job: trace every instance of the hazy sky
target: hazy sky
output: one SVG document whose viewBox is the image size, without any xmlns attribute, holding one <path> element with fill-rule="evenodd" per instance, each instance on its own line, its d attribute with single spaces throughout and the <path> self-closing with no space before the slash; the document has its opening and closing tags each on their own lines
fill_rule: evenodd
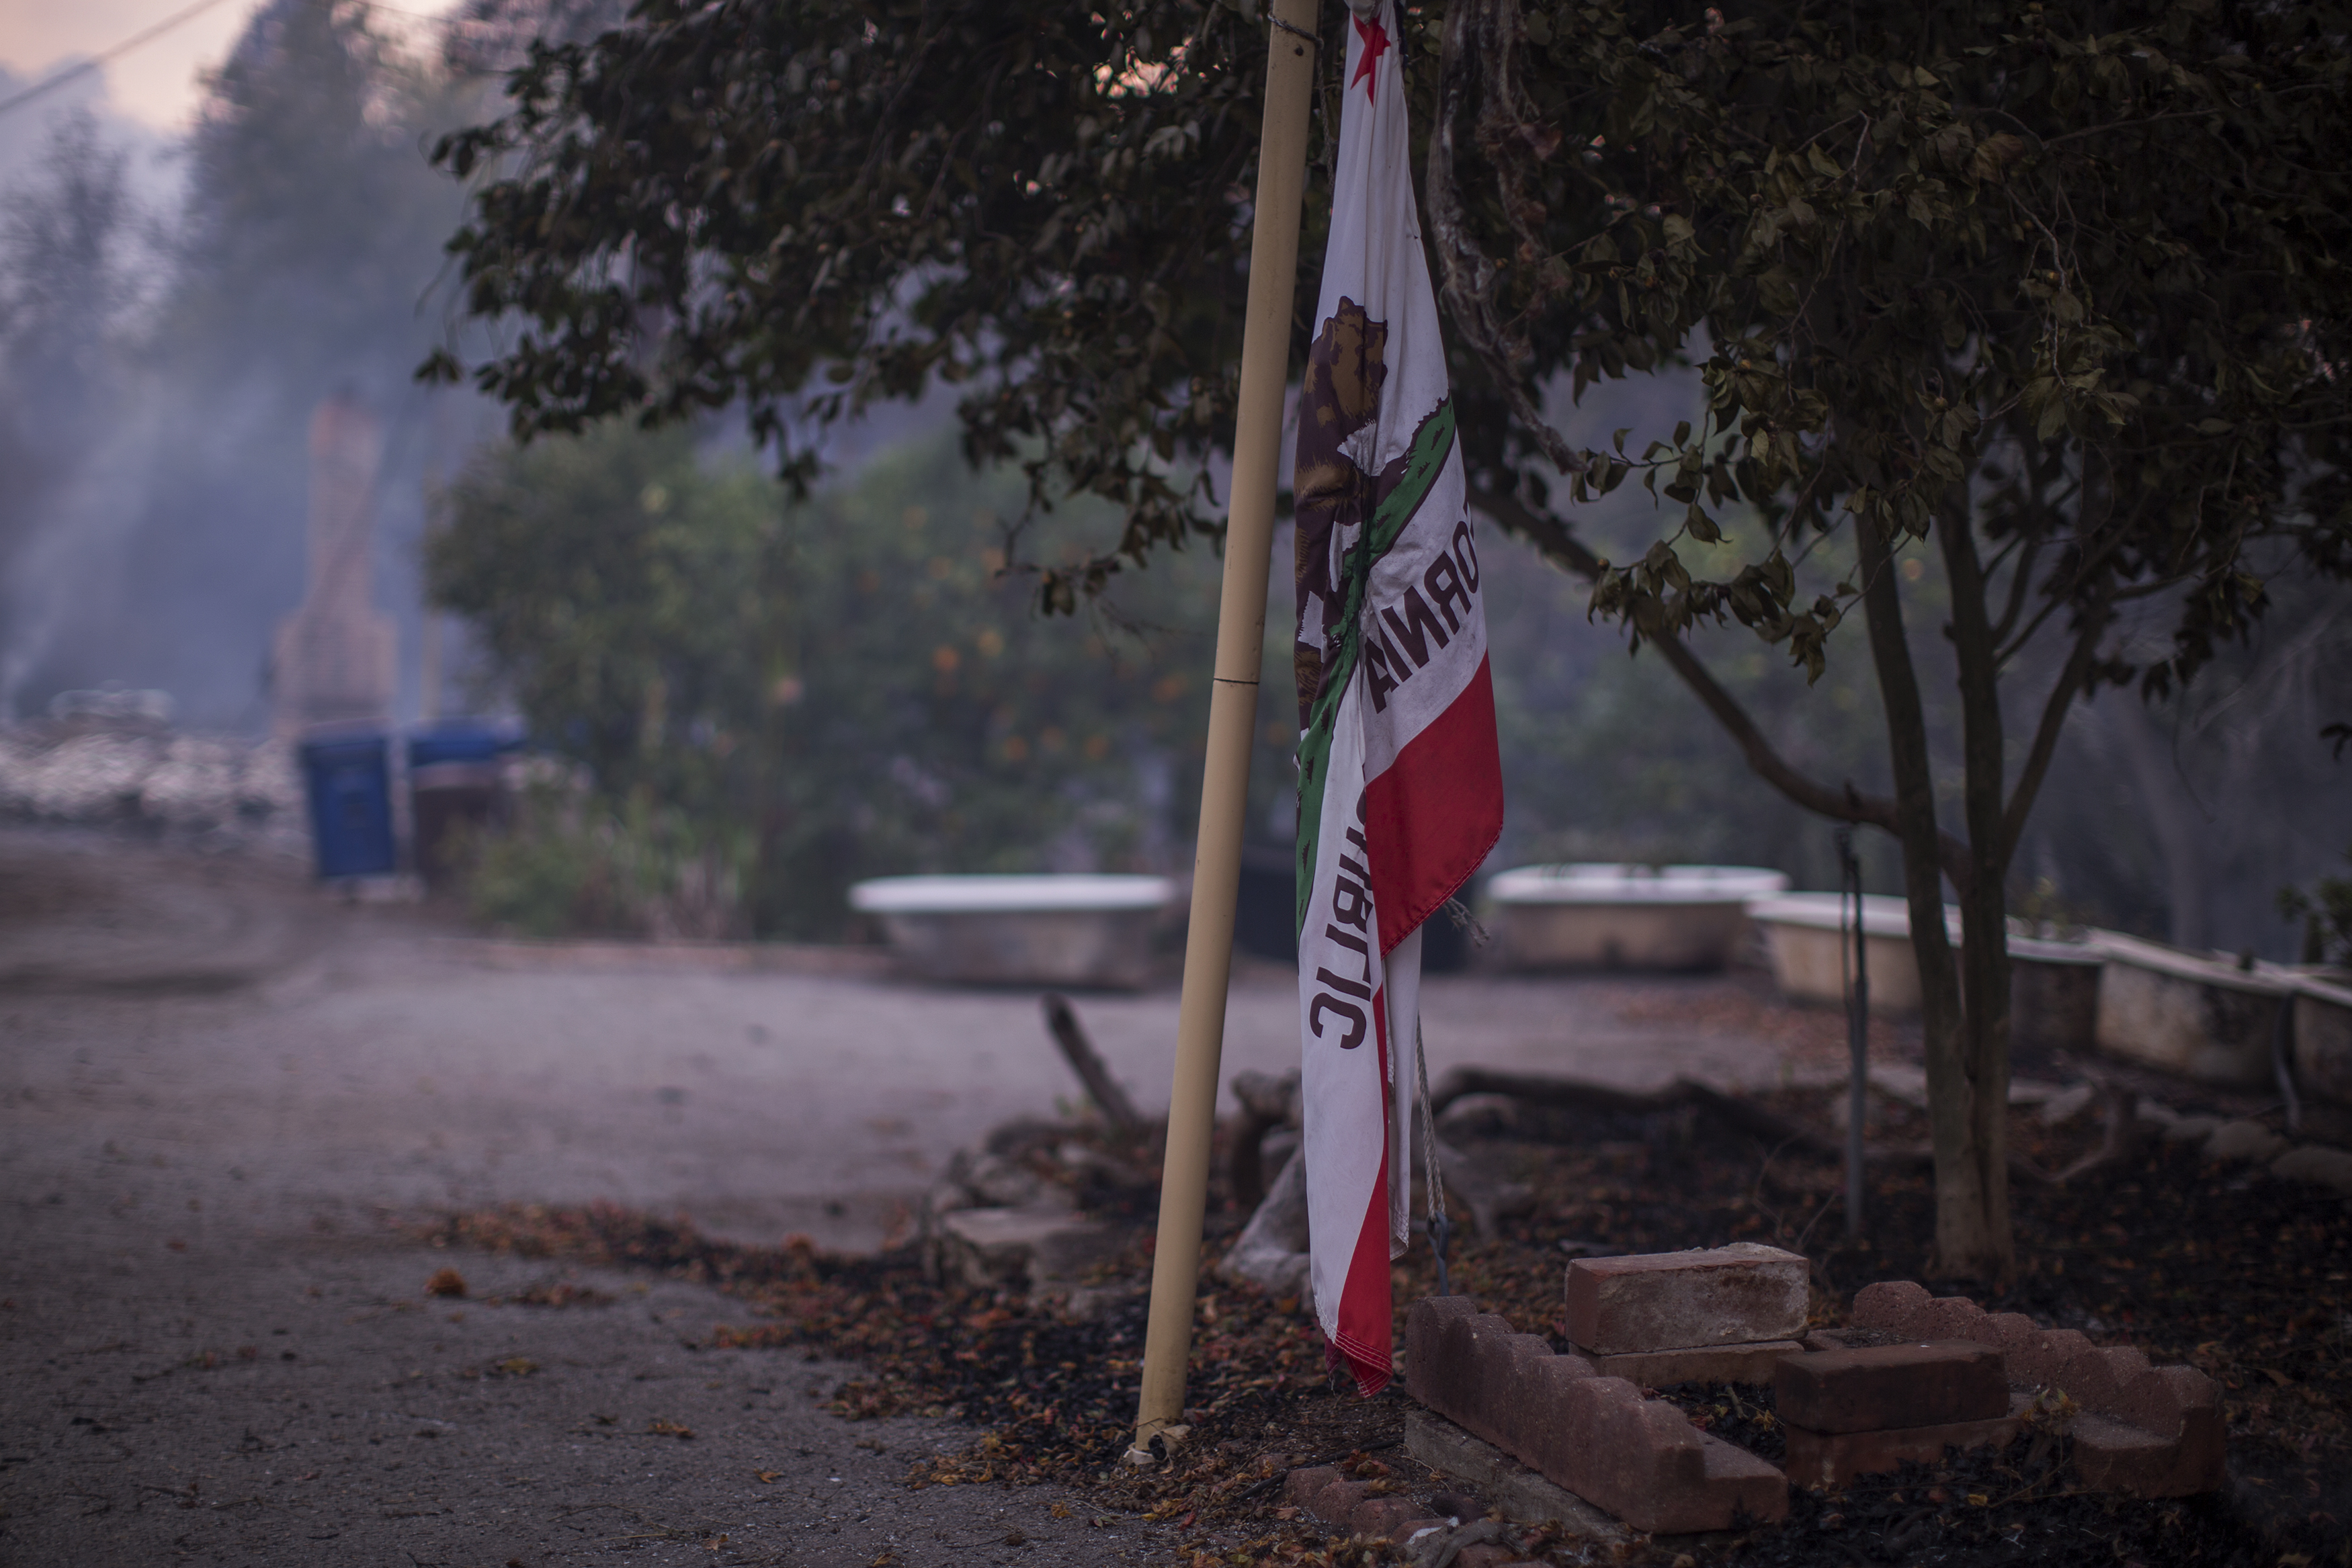
<svg viewBox="0 0 2352 1568">
<path fill-rule="evenodd" d="M 200 99 L 199 73 L 222 62 L 260 0 L 219 0 L 218 4 L 123 55 L 105 68 L 108 110 L 158 131 L 174 134 L 187 128 Z M 19 78 L 38 79 L 63 67 L 96 56 L 186 8 L 188 0 L 0 0 L 0 63 Z M 456 0 L 394 0 L 378 9 L 386 31 L 396 31 L 408 17 L 436 15 L 448 10 Z"/>
</svg>

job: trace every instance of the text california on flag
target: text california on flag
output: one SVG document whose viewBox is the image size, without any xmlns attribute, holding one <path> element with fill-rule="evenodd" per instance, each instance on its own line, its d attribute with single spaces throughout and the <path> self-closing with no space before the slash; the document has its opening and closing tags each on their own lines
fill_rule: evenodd
<svg viewBox="0 0 2352 1568">
<path fill-rule="evenodd" d="M 1409 1239 L 1410 1112 L 1423 922 L 1461 887 L 1491 849 L 1502 826 L 1502 797 L 1477 551 L 1468 519 L 1443 349 L 1412 192 L 1395 13 L 1385 0 L 1349 0 L 1346 79 L 1331 225 L 1316 319 L 1320 323 L 1303 382 L 1296 464 L 1297 628 L 1296 667 L 1301 710 L 1297 906 L 1305 1137 L 1314 1297 L 1321 1326 L 1367 1395 L 1385 1385 L 1391 1373 L 1391 1263 Z"/>
</svg>

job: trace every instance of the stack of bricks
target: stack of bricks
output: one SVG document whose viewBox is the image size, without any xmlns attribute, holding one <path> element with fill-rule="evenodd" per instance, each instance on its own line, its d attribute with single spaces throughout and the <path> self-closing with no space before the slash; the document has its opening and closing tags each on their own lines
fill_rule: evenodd
<svg viewBox="0 0 2352 1568">
<path fill-rule="evenodd" d="M 2097 1347 L 2074 1330 L 2042 1330 L 2021 1313 L 1989 1314 L 1964 1297 L 1932 1298 L 1919 1284 L 1905 1281 L 1873 1284 L 1855 1295 L 1853 1328 L 1900 1342 L 1872 1352 L 1835 1348 L 1780 1363 L 1779 1413 L 1789 1435 L 1790 1479 L 1808 1484 L 1831 1484 L 1853 1473 L 1864 1448 L 1885 1450 L 1862 1469 L 1884 1469 L 1901 1458 L 1939 1458 L 1944 1442 L 2005 1442 L 2032 1390 L 2062 1391 L 2081 1408 L 2069 1428 L 2077 1474 L 2087 1487 L 2147 1498 L 2179 1497 L 2214 1490 L 2223 1482 L 2225 1430 L 2217 1385 L 2188 1365 L 2152 1366 L 2144 1354 L 2131 1347 Z M 1883 1419 L 1903 1419 L 1916 1436 L 1930 1426 L 1917 1413 L 1934 1408 L 1948 1424 L 1968 1426 L 1966 1412 L 1990 1409 L 1989 1364 L 2004 1386 L 2011 1407 L 1979 1434 L 1945 1436 L 1927 1452 L 1892 1452 L 1906 1445 L 1888 1428 L 1858 1440 L 1851 1417 L 1843 1433 L 1804 1425 L 1830 1408 L 1802 1391 L 1792 1407 L 1790 1390 L 1823 1387 L 1843 1377 L 1859 1391 L 1871 1377 L 1826 1358 L 1913 1354 L 1923 1344 L 1933 1353 L 1941 1404 L 1906 1404 L 1882 1411 Z"/>
<path fill-rule="evenodd" d="M 1692 1426 L 1681 1411 L 1622 1378 L 1602 1375 L 1581 1355 L 1554 1354 L 1542 1337 L 1515 1333 L 1502 1317 L 1475 1314 L 1466 1298 L 1444 1298 L 1417 1302 L 1408 1327 L 1408 1385 L 1416 1398 L 1553 1481 L 1643 1531 L 1671 1533 L 1733 1528 L 1740 1521 L 1777 1521 L 1787 1511 L 1786 1479 L 1771 1465 Z"/>
<path fill-rule="evenodd" d="M 1933 1298 L 1913 1282 L 1872 1284 L 1855 1296 L 1852 1330 L 1807 1333 L 1808 1267 L 1796 1254 L 1748 1244 L 1706 1250 L 1573 1262 L 1566 1285 L 1566 1354 L 1462 1297 L 1423 1298 L 1411 1309 L 1405 1345 L 1407 1388 L 1422 1405 L 1640 1531 L 1674 1534 L 1779 1521 L 1788 1513 L 1788 1484 L 1834 1487 L 1908 1460 L 1940 1462 L 1947 1449 L 2004 1444 L 2020 1435 L 2040 1393 L 2057 1389 L 2079 1406 L 2070 1427 L 2076 1472 L 2086 1487 L 2149 1498 L 2188 1496 L 2222 1482 L 2223 1424 L 2216 1385 L 2189 1366 L 2152 1366 L 2137 1349 L 2094 1346 L 2077 1332 L 2042 1329 L 2020 1313 L 1987 1314 L 1965 1298 Z M 1692 1425 L 1680 1410 L 1644 1389 L 1688 1381 L 1770 1383 L 1788 1444 L 1784 1470 Z M 1423 1505 L 1323 1468 L 1292 1472 L 1290 1500 L 1316 1517 L 1355 1533 L 1407 1542 L 1444 1526 Z M 1507 1547 L 1481 1543 L 1454 1559 L 1468 1568 L 1496 1568 L 1510 1557 Z"/>
</svg>

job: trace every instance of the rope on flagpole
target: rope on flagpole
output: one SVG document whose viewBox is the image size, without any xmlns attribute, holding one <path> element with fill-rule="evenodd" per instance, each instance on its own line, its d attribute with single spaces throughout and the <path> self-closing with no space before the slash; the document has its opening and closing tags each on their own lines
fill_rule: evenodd
<svg viewBox="0 0 2352 1568">
<path fill-rule="evenodd" d="M 1451 1295 L 1446 1259 L 1452 1227 L 1445 1209 L 1432 1097 L 1426 1070 L 1426 1058 L 1421 1024 L 1417 1017 L 1415 1035 L 1416 1063 L 1423 1135 L 1427 1224 L 1437 1270 L 1437 1294 L 1442 1297 Z"/>
<path fill-rule="evenodd" d="M 1268 19 L 1272 26 L 1303 39 L 1317 48 L 1319 54 L 1320 43 L 1317 34 L 1295 26 L 1277 16 L 1270 16 Z"/>
</svg>

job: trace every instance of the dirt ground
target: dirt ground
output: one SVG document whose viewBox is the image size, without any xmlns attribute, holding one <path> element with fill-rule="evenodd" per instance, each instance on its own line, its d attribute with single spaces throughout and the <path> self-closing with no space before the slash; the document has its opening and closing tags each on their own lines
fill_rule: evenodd
<svg viewBox="0 0 2352 1568">
<path fill-rule="evenodd" d="M 689 1218 L 706 1233 L 770 1245 L 790 1232 L 853 1250 L 887 1239 L 952 1153 L 1003 1120 L 1076 1097 L 1028 994 L 938 990 L 856 975 L 623 971 L 550 955 L 494 963 L 425 911 L 343 904 L 268 862 L 183 855 L 97 837 L 0 832 L 0 1563 L 532 1564 L 592 1561 L 917 1565 L 963 1558 L 1050 1564 L 1165 1559 L 1173 1536 L 1052 1488 L 905 1487 L 908 1471 L 974 1440 L 970 1427 L 908 1417 L 846 1424 L 818 1406 L 853 1369 L 786 1350 L 693 1350 L 742 1302 L 685 1282 L 431 1249 L 415 1228 L 435 1214 L 506 1203 L 607 1201 Z M 1681 1073 L 1762 1088 L 1823 1047 L 1836 1025 L 1765 1040 L 1720 982 L 1677 988 L 1439 977 L 1426 989 L 1433 1072 L 1459 1061 L 1654 1087 Z M 1147 1113 L 1164 1105 L 1177 999 L 1171 988 L 1079 999 L 1087 1028 Z M 1245 968 L 1234 991 L 1225 1072 L 1296 1064 L 1288 976 Z M 429 1297 L 427 1280 L 454 1263 L 467 1294 Z"/>
</svg>

